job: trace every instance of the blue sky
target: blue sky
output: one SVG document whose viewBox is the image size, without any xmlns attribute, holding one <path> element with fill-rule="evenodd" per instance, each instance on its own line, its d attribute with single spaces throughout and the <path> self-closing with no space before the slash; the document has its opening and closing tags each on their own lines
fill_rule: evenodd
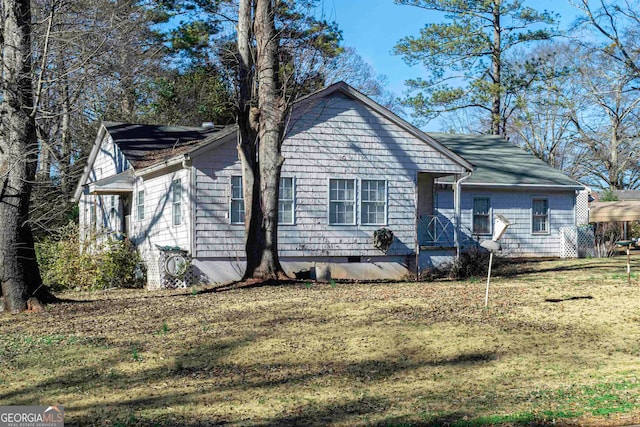
<svg viewBox="0 0 640 427">
<path fill-rule="evenodd" d="M 427 23 L 439 19 L 439 15 L 431 14 L 423 9 L 410 6 L 403 6 L 395 5 L 393 0 L 324 0 L 324 15 L 329 20 L 335 20 L 343 32 L 344 45 L 354 47 L 358 53 L 362 57 L 373 66 L 377 73 L 387 75 L 389 84 L 389 89 L 399 96 L 404 92 L 404 81 L 409 78 L 420 76 L 421 70 L 419 66 L 411 67 L 407 66 L 399 56 L 392 55 L 393 46 L 403 37 L 411 35 L 418 35 L 421 28 Z M 576 9 L 570 5 L 568 0 L 525 0 L 525 5 L 533 7 L 540 11 L 544 9 L 561 14 L 561 27 L 567 25 L 575 19 Z"/>
</svg>

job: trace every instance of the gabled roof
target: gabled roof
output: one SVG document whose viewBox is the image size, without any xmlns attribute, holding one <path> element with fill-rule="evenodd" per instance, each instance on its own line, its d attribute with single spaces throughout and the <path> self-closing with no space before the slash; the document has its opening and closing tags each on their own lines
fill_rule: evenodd
<svg viewBox="0 0 640 427">
<path fill-rule="evenodd" d="M 558 188 L 578 190 L 583 189 L 584 186 L 548 164 L 510 142 L 499 136 L 489 135 L 467 135 L 436 133 L 428 133 L 448 148 L 469 161 L 475 168 L 470 177 L 464 181 L 464 185 L 495 187 L 509 187 L 520 186 L 525 187 Z"/>
<path fill-rule="evenodd" d="M 351 98 L 360 102 L 372 110 L 376 112 L 425 143 L 456 163 L 471 171 L 474 167 L 466 159 L 451 150 L 429 135 L 374 101 L 346 83 L 342 81 L 333 84 L 323 89 L 301 98 L 296 101 L 294 108 L 304 111 L 311 105 L 320 99 L 331 95 L 335 93 L 341 93 Z"/>
<path fill-rule="evenodd" d="M 103 122 L 100 128 L 81 178 L 76 189 L 72 200 L 76 202 L 79 200 L 105 136 L 109 135 L 134 170 L 138 172 L 162 163 L 181 155 L 186 155 L 235 133 L 237 127 L 233 125 L 222 128 L 203 128 L 179 126 L 148 125 L 113 122 Z"/>
<path fill-rule="evenodd" d="M 205 144 L 220 131 L 220 129 L 177 126 L 147 125 L 112 122 L 102 122 L 114 142 L 134 169 L 141 169 L 175 155 L 190 151 L 197 144 Z"/>
</svg>

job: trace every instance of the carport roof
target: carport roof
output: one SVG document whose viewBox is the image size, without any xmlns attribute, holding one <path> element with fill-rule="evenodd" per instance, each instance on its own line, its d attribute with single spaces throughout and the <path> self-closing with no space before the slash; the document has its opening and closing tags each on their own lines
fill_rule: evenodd
<svg viewBox="0 0 640 427">
<path fill-rule="evenodd" d="M 591 205 L 589 215 L 589 222 L 593 223 L 600 222 L 620 222 L 640 220 L 640 200 L 623 200 L 625 201 L 601 202 L 592 202 Z"/>
</svg>

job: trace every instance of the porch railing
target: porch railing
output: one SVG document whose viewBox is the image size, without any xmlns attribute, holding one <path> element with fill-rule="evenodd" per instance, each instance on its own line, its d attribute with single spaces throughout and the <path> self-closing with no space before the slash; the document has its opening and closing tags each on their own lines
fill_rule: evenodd
<svg viewBox="0 0 640 427">
<path fill-rule="evenodd" d="M 423 246 L 446 246 L 450 247 L 454 246 L 454 240 L 453 236 L 454 232 L 453 228 L 454 226 L 448 218 L 435 215 L 427 215 L 422 217 L 421 221 L 419 223 L 419 244 Z"/>
</svg>

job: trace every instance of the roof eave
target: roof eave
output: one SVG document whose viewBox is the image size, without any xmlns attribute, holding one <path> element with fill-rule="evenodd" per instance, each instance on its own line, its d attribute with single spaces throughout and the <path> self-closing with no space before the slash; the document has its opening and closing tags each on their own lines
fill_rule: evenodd
<svg viewBox="0 0 640 427">
<path fill-rule="evenodd" d="M 462 183 L 463 187 L 472 187 L 495 188 L 532 188 L 542 190 L 546 189 L 551 190 L 583 190 L 586 188 L 584 185 L 578 184 L 573 185 L 567 184 L 521 184 L 498 183 L 486 182 L 467 182 Z"/>
<path fill-rule="evenodd" d="M 333 84 L 326 88 L 302 98 L 296 101 L 296 103 L 321 98 L 336 92 L 340 92 L 350 97 L 359 101 L 422 141 L 430 145 L 451 160 L 457 163 L 468 171 L 472 171 L 474 168 L 472 164 L 465 159 L 448 148 L 434 138 L 412 125 L 388 109 L 382 106 L 357 90 L 346 83 L 341 81 Z"/>
<path fill-rule="evenodd" d="M 74 204 L 78 202 L 83 192 L 84 187 L 87 181 L 93 167 L 93 165 L 98 154 L 103 140 L 107 130 L 103 123 L 101 123 L 97 136 L 91 151 L 87 162 L 84 167 L 82 176 L 76 188 L 73 196 L 71 200 Z"/>
</svg>

